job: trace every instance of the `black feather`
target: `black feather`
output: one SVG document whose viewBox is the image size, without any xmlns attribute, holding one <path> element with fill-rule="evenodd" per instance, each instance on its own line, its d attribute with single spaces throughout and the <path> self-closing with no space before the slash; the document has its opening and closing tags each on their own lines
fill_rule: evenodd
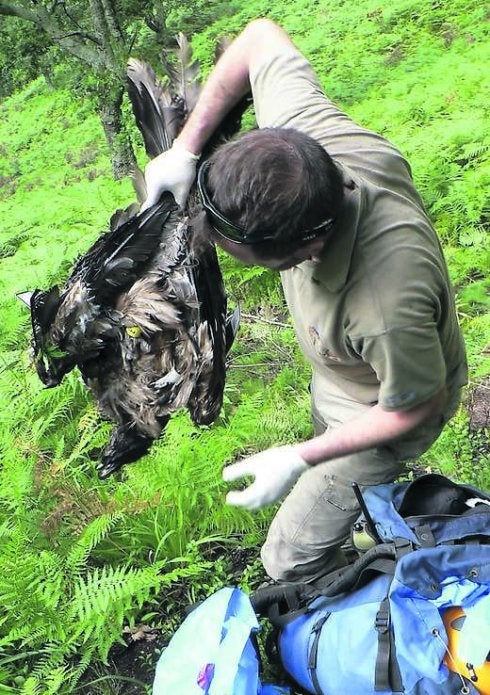
<svg viewBox="0 0 490 695">
<path fill-rule="evenodd" d="M 44 336 L 55 317 L 60 303 L 60 295 L 58 286 L 56 285 L 46 292 L 37 289 L 33 292 L 30 299 L 31 317 L 31 321 L 33 332 L 34 349 L 38 351 L 42 349 L 44 342 Z"/>
<path fill-rule="evenodd" d="M 127 89 L 137 125 L 143 137 L 146 151 L 149 157 L 153 158 L 169 149 L 182 127 L 188 112 L 185 97 L 185 85 L 178 84 L 177 90 L 172 93 L 163 87 L 158 81 L 152 68 L 145 63 L 132 58 L 128 63 L 127 76 Z M 183 81 L 179 72 L 179 82 Z"/>
<path fill-rule="evenodd" d="M 206 324 L 208 333 L 213 346 L 213 361 L 209 369 L 203 370 L 196 379 L 195 385 L 189 400 L 188 406 L 192 420 L 197 424 L 209 424 L 215 420 L 219 413 L 222 403 L 222 397 L 225 381 L 226 337 L 226 304 L 224 300 L 224 287 L 214 246 L 210 244 L 206 251 L 202 253 L 199 264 L 195 267 L 194 274 L 197 297 L 201 308 L 200 319 L 201 324 Z"/>
<path fill-rule="evenodd" d="M 178 208 L 171 193 L 165 193 L 157 204 L 140 214 L 133 215 L 118 226 L 100 237 L 87 253 L 76 263 L 71 276 L 71 282 L 79 278 L 94 291 L 100 304 L 113 303 L 116 296 L 139 277 L 144 270 L 145 265 L 152 259 L 160 244 L 162 230 L 171 213 Z"/>
</svg>

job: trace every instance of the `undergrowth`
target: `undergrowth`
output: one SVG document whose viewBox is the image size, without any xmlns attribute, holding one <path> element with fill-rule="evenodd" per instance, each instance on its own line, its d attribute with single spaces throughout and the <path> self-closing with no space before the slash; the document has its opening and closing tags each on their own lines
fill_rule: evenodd
<svg viewBox="0 0 490 695">
<path fill-rule="evenodd" d="M 224 505 L 223 464 L 274 444 L 290 442 L 310 436 L 308 370 L 298 351 L 276 275 L 259 268 L 245 268 L 228 257 L 220 256 L 231 303 L 240 302 L 243 316 L 239 337 L 230 356 L 224 408 L 212 427 L 196 429 L 184 413 L 176 415 L 150 454 L 105 483 L 97 479 L 94 466 L 110 432 L 74 373 L 55 390 L 43 390 L 28 360 L 29 318 L 14 294 L 64 280 L 73 262 L 107 226 L 111 212 L 134 199 L 129 181 L 113 182 L 103 134 L 87 103 L 76 103 L 65 90 L 53 91 L 40 78 L 1 104 L 0 216 L 0 456 L 0 601 L 4 609 L 0 621 L 0 693 L 40 695 L 74 693 L 87 665 L 103 667 L 111 646 L 121 638 L 123 627 L 144 619 L 170 634 L 176 623 L 176 606 L 205 596 L 227 581 L 248 583 L 250 576 L 237 577 L 226 560 L 236 549 L 256 549 L 273 511 L 253 515 Z M 415 178 L 444 247 L 457 293 L 458 312 L 464 331 L 470 366 L 470 390 L 488 376 L 488 254 L 486 247 L 489 213 L 490 129 L 486 116 L 489 73 L 479 68 L 489 62 L 488 15 L 483 3 L 405 1 L 383 6 L 373 0 L 355 3 L 290 0 L 283 4 L 250 0 L 239 12 L 215 23 L 194 38 L 195 51 L 207 71 L 211 64 L 212 46 L 217 35 L 238 31 L 249 18 L 267 15 L 283 24 L 312 61 L 328 94 L 359 121 L 387 135 L 409 158 Z M 490 468 L 485 432 L 469 432 L 467 408 L 463 407 L 422 461 L 424 466 L 482 487 L 490 487 Z"/>
</svg>

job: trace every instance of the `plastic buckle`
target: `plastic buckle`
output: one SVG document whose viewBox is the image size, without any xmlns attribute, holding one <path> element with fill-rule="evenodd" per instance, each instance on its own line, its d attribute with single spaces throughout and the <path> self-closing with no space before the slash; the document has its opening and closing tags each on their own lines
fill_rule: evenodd
<svg viewBox="0 0 490 695">
<path fill-rule="evenodd" d="M 377 612 L 375 622 L 375 628 L 378 632 L 385 633 L 388 631 L 390 624 L 390 618 L 389 613 L 385 610 L 381 610 Z"/>
<path fill-rule="evenodd" d="M 397 559 L 398 559 L 409 553 L 413 551 L 414 547 L 412 542 L 408 539 L 401 537 L 394 537 L 395 554 Z"/>
</svg>

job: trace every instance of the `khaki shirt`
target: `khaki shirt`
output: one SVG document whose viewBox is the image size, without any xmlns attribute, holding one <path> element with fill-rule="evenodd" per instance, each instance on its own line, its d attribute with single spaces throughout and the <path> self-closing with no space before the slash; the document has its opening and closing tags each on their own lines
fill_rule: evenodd
<svg viewBox="0 0 490 695">
<path fill-rule="evenodd" d="M 343 171 L 347 191 L 345 205 L 319 263 L 305 262 L 280 274 L 302 352 L 313 366 L 315 382 L 332 383 L 349 398 L 367 405 L 378 403 L 386 410 L 408 410 L 434 396 L 446 383 L 452 390 L 466 383 L 467 371 L 463 341 L 457 321 L 452 290 L 439 241 L 412 181 L 409 165 L 397 149 L 382 137 L 358 126 L 325 97 L 309 64 L 301 54 L 293 50 L 270 58 L 250 75 L 259 127 L 290 127 L 304 132 L 321 143 Z"/>
</svg>

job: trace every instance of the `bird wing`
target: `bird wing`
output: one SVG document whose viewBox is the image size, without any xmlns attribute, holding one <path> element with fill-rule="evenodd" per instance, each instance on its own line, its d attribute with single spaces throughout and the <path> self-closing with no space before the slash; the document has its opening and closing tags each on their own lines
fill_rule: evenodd
<svg viewBox="0 0 490 695">
<path fill-rule="evenodd" d="M 201 358 L 200 368 L 188 405 L 192 420 L 197 424 L 210 424 L 218 415 L 221 407 L 225 380 L 226 338 L 225 339 L 226 312 L 227 302 L 221 273 L 214 245 L 210 243 L 208 247 L 202 251 L 193 269 L 195 289 L 199 305 L 199 324 L 196 337 Z"/>
<path fill-rule="evenodd" d="M 174 98 L 183 104 L 186 117 L 193 109 L 199 96 L 201 87 L 199 79 L 199 75 L 200 67 L 198 62 L 192 60 L 192 47 L 184 34 L 180 33 L 177 37 L 178 51 L 166 51 L 162 56 L 162 62 L 164 69 L 172 87 Z"/>
<path fill-rule="evenodd" d="M 95 243 L 77 262 L 60 295 L 56 286 L 45 292 L 38 290 L 31 296 L 31 314 L 34 354 L 41 357 L 49 350 L 49 367 L 45 367 L 38 361 L 38 373 L 43 382 L 55 385 L 76 363 L 80 366 L 85 360 L 92 360 L 100 354 L 106 344 L 117 340 L 121 330 L 117 313 L 113 311 L 120 294 L 137 280 L 151 261 L 161 242 L 162 231 L 176 206 L 172 194 L 166 194 L 158 204 L 138 215 L 132 215 L 126 221 L 124 212 L 119 218 L 123 222 L 101 236 Z"/>
<path fill-rule="evenodd" d="M 157 204 L 138 214 L 131 217 L 115 228 L 101 236 L 82 258 L 78 259 L 67 285 L 71 286 L 75 281 L 80 281 L 86 286 L 90 287 L 97 304 L 103 306 L 115 304 L 118 295 L 137 280 L 158 249 L 162 238 L 162 233 L 171 213 L 178 208 L 171 193 L 165 193 Z"/>
<path fill-rule="evenodd" d="M 158 81 L 154 72 L 150 66 L 136 59 L 129 59 L 127 69 L 127 90 L 137 125 L 143 137 L 146 152 L 150 158 L 154 158 L 171 147 L 173 141 L 182 127 L 185 119 L 186 112 L 183 100 L 174 98 Z"/>
</svg>

